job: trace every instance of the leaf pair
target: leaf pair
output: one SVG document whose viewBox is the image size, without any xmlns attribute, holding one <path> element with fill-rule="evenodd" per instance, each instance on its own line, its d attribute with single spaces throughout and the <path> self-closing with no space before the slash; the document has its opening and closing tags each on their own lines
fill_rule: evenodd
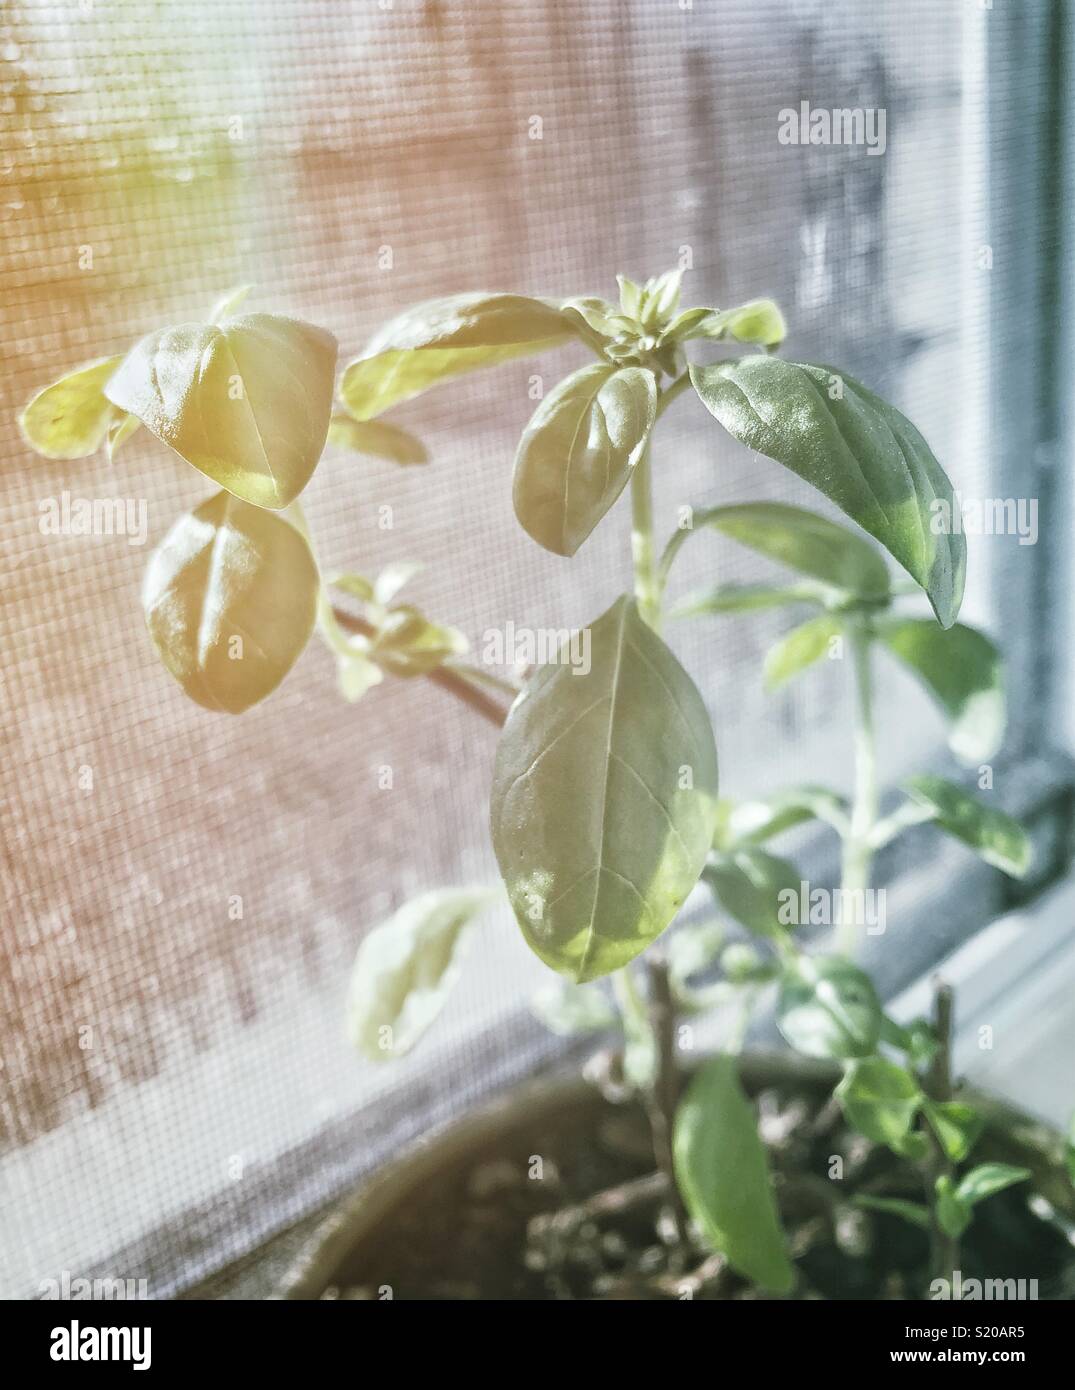
<svg viewBox="0 0 1075 1390">
<path fill-rule="evenodd" d="M 944 1174 L 937 1178 L 935 1188 L 935 1207 L 939 1223 L 947 1235 L 958 1240 L 973 1219 L 973 1208 L 979 1203 L 1011 1186 L 1029 1179 L 1033 1175 L 1029 1169 L 1001 1163 L 986 1163 L 973 1168 L 957 1182 Z"/>
<path fill-rule="evenodd" d="M 126 356 L 103 359 L 72 372 L 34 397 L 19 420 L 28 442 L 47 458 L 75 459 L 94 453 L 107 436 L 112 453 L 140 422 L 196 468 L 241 500 L 274 510 L 286 507 L 303 490 L 321 455 L 330 423 L 337 341 L 318 327 L 278 315 L 253 314 L 215 322 L 185 324 L 157 331 L 142 339 Z"/>
<path fill-rule="evenodd" d="M 652 371 L 601 363 L 574 372 L 545 397 L 525 431 L 517 453 L 513 491 L 516 512 L 524 528 L 545 548 L 562 555 L 572 555 L 623 490 L 632 467 L 640 458 L 655 417 L 657 390 Z M 550 301 L 515 295 L 469 294 L 421 303 L 390 322 L 374 337 L 363 356 L 347 365 L 341 383 L 341 397 L 356 422 L 370 421 L 386 409 L 464 373 L 551 348 L 579 335 L 580 317 Z M 333 425 L 341 441 L 353 442 L 358 431 L 342 417 Z"/>
<path fill-rule="evenodd" d="M 591 669 L 586 673 L 566 662 L 543 665 L 514 705 L 498 745 L 491 798 L 492 842 L 515 914 L 528 944 L 548 965 L 582 982 L 624 966 L 664 930 L 696 883 L 712 839 L 717 791 L 717 759 L 712 730 L 701 696 L 670 650 L 640 617 L 635 602 L 623 596 L 591 626 Z"/>
</svg>

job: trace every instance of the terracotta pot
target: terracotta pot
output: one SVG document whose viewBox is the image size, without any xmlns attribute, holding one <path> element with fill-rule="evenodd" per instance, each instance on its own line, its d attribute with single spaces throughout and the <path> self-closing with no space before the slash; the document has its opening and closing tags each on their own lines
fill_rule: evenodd
<svg viewBox="0 0 1075 1390">
<path fill-rule="evenodd" d="M 613 1109 L 577 1073 L 536 1079 L 516 1088 L 416 1142 L 395 1161 L 366 1179 L 325 1218 L 280 1282 L 274 1297 L 281 1299 L 318 1299 L 329 1285 L 377 1281 L 372 1272 L 363 1279 L 363 1254 L 391 1230 L 395 1217 L 418 1193 L 450 1172 L 524 1140 L 528 1134 L 551 1122 L 566 1129 L 574 1125 L 593 1127 L 596 1112 Z M 1036 1188 L 1059 1211 L 1075 1220 L 1075 1191 L 1064 1167 L 1064 1140 L 1055 1130 L 989 1097 L 967 1096 L 986 1114 L 987 1127 L 974 1156 L 1023 1165 L 1033 1170 Z M 740 1059 L 740 1071 L 744 1086 L 751 1095 L 772 1086 L 817 1096 L 829 1093 L 840 1075 L 833 1066 L 788 1053 L 750 1052 Z"/>
</svg>

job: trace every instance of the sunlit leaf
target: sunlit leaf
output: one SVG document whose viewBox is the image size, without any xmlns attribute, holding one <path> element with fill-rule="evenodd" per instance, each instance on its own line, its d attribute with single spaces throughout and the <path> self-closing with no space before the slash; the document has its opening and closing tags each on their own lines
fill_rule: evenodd
<svg viewBox="0 0 1075 1390">
<path fill-rule="evenodd" d="M 262 507 L 282 510 L 303 490 L 323 451 L 331 412 L 336 343 L 330 334 L 309 324 L 275 315 L 253 314 L 216 324 L 185 324 L 148 335 L 127 356 L 107 384 L 107 397 L 118 407 L 137 416 L 149 430 L 199 470 L 237 497 Z"/>
<path fill-rule="evenodd" d="M 27 442 L 36 452 L 49 459 L 75 460 L 90 456 L 100 448 L 117 417 L 117 411 L 104 393 L 105 385 L 123 360 L 122 355 L 95 360 L 67 374 L 35 395 L 19 418 L 19 426 Z"/>
<path fill-rule="evenodd" d="M 512 708 L 498 746 L 492 793 L 492 831 L 495 851 L 519 925 L 532 949 L 550 966 L 583 982 L 625 965 L 665 929 L 697 881 L 711 841 L 717 792 L 717 761 L 711 726 L 701 696 L 670 650 L 643 622 L 633 601 L 623 597 L 591 626 L 590 671 L 557 662 L 542 666 Z"/>
<path fill-rule="evenodd" d="M 1015 877 L 1023 877 L 1029 869 L 1032 857 L 1030 840 L 1022 826 L 1013 818 L 996 808 L 987 806 L 955 784 L 937 776 L 922 774 L 909 779 L 904 786 L 911 797 L 931 812 L 933 820 L 944 830 L 970 847 L 986 862 Z"/>
<path fill-rule="evenodd" d="M 327 439 L 329 444 L 348 449 L 358 453 L 383 459 L 405 466 L 428 464 L 428 452 L 420 440 L 401 428 L 379 421 L 360 421 L 343 412 L 337 411 L 332 414 Z"/>
<path fill-rule="evenodd" d="M 962 762 L 973 766 L 992 758 L 1002 742 L 1006 719 L 1001 657 L 997 648 L 983 633 L 958 623 L 946 631 L 930 620 L 892 619 L 877 624 L 877 633 L 889 649 L 914 672 L 950 719 L 949 745 Z"/>
<path fill-rule="evenodd" d="M 940 621 L 947 628 L 955 622 L 962 599 L 966 564 L 966 537 L 945 522 L 956 506 L 952 486 L 920 433 L 906 417 L 849 376 L 827 367 L 789 362 L 774 356 L 758 355 L 691 369 L 691 378 L 704 404 L 735 439 L 783 464 L 822 492 L 880 542 L 925 590 Z"/>
<path fill-rule="evenodd" d="M 620 495 L 642 454 L 655 418 L 657 391 L 653 372 L 633 367 L 618 369 L 607 364 L 593 364 L 564 379 L 542 400 L 522 435 L 515 458 L 513 498 L 516 515 L 526 532 L 546 549 L 563 556 L 572 556 Z"/>
<path fill-rule="evenodd" d="M 391 407 L 461 374 L 554 347 L 575 335 L 574 321 L 552 301 L 510 294 L 463 294 L 417 304 L 383 326 L 359 358 L 349 363 L 341 379 L 340 393 L 350 412 L 361 422 L 372 419 Z"/>
<path fill-rule="evenodd" d="M 779 306 L 772 299 L 757 299 L 724 311 L 711 311 L 689 332 L 688 337 L 717 339 L 732 338 L 743 343 L 771 347 L 777 347 L 787 335 L 787 326 Z"/>
<path fill-rule="evenodd" d="M 499 893 L 491 889 L 442 889 L 425 893 L 403 905 L 393 916 L 362 939 L 352 971 L 347 1008 L 349 1033 L 354 1044 L 371 1060 L 396 1059 L 409 1051 L 437 1017 L 460 973 L 461 961 L 476 916 L 498 899 Z"/>
<path fill-rule="evenodd" d="M 314 627 L 320 584 L 317 568 L 305 539 L 285 520 L 222 491 L 179 519 L 150 557 L 143 584 L 143 604 L 149 630 L 162 661 L 190 698 L 210 710 L 239 713 L 271 694 L 300 655 Z"/>
<path fill-rule="evenodd" d="M 725 1255 L 732 1267 L 764 1289 L 786 1294 L 795 1282 L 775 1201 L 766 1153 L 758 1134 L 754 1110 L 739 1084 L 735 1059 L 721 1054 L 706 1062 L 693 1079 L 679 1107 L 674 1126 L 674 1158 L 677 1183 L 691 1217 L 713 1249 Z"/>
</svg>

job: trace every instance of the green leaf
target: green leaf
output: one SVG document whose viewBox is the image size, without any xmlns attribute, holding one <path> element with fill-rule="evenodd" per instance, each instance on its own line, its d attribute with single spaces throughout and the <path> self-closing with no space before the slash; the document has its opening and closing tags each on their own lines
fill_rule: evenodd
<svg viewBox="0 0 1075 1390">
<path fill-rule="evenodd" d="M 754 1109 L 740 1086 L 734 1058 L 720 1054 L 706 1063 L 693 1079 L 679 1107 L 675 1120 L 673 1144 L 676 1180 L 689 1213 L 711 1247 L 725 1256 L 734 1269 L 761 1287 L 779 1293 L 788 1293 L 796 1277 L 789 1259 L 773 1191 L 766 1153 L 758 1134 Z"/>
<path fill-rule="evenodd" d="M 337 680 L 340 693 L 349 703 L 355 703 L 360 699 L 372 688 L 383 681 L 384 677 L 381 668 L 369 659 L 364 652 L 357 650 L 352 654 L 339 653 L 337 657 Z"/>
<path fill-rule="evenodd" d="M 787 334 L 787 326 L 779 306 L 772 299 L 755 299 L 726 311 L 714 311 L 705 318 L 689 336 L 714 339 L 733 338 L 740 342 L 774 348 L 782 343 Z"/>
<path fill-rule="evenodd" d="M 854 598 L 880 601 L 888 596 L 890 587 L 887 566 L 874 547 L 845 528 L 812 512 L 782 503 L 762 502 L 716 507 L 693 514 L 691 528 L 677 531 L 669 543 L 662 563 L 665 573 L 687 536 L 704 528 L 716 530 L 761 554 L 822 584 L 822 589 L 807 589 L 807 596 L 823 598 L 829 589 Z"/>
<path fill-rule="evenodd" d="M 455 628 L 431 623 L 416 607 L 401 604 L 386 615 L 370 645 L 370 657 L 395 676 L 408 677 L 427 674 L 441 665 L 450 657 L 464 653 L 468 646 L 465 636 Z"/>
<path fill-rule="evenodd" d="M 931 1065 L 939 1048 L 939 1042 L 930 1024 L 924 1019 L 915 1019 L 906 1029 L 887 1016 L 882 1018 L 881 1041 L 906 1053 L 914 1067 L 927 1068 Z"/>
<path fill-rule="evenodd" d="M 675 603 L 666 614 L 671 620 L 714 614 L 753 611 L 801 603 L 822 604 L 829 592 L 820 586 L 805 582 L 800 584 L 781 587 L 761 584 L 723 584 L 689 594 Z"/>
<path fill-rule="evenodd" d="M 110 463 L 114 458 L 116 453 L 126 441 L 133 434 L 141 427 L 141 423 L 135 415 L 118 413 L 113 406 L 114 417 L 108 429 L 107 442 L 107 452 Z"/>
<path fill-rule="evenodd" d="M 889 1146 L 893 1152 L 913 1163 L 919 1163 L 928 1157 L 930 1150 L 929 1140 L 926 1135 L 916 1130 L 892 1141 Z"/>
<path fill-rule="evenodd" d="M 835 956 L 799 956 L 787 969 L 782 979 L 777 1008 L 777 1020 L 781 1033 L 791 1046 L 807 1056 L 845 1059 L 866 1057 L 875 1051 L 880 1034 L 882 1017 L 880 1002 L 868 976 L 848 960 Z"/>
<path fill-rule="evenodd" d="M 368 578 L 356 573 L 343 573 L 334 576 L 328 581 L 332 586 L 365 602 L 374 601 L 375 586 Z"/>
<path fill-rule="evenodd" d="M 580 985 L 562 978 L 551 978 L 535 995 L 531 1001 L 531 1010 L 549 1030 L 558 1036 L 567 1037 L 605 1031 L 616 1026 L 619 1017 L 600 987 L 594 984 Z"/>
<path fill-rule="evenodd" d="M 137 416 L 149 430 L 199 470 L 242 500 L 271 509 L 283 509 L 302 491 L 313 472 L 324 448 L 331 410 L 337 342 L 329 333 L 303 322 L 269 314 L 253 314 L 216 324 L 186 324 L 152 333 L 133 348 L 108 382 L 107 395 L 114 405 Z"/>
<path fill-rule="evenodd" d="M 956 1194 L 961 1201 L 972 1207 L 1010 1186 L 1026 1181 L 1033 1176 L 1030 1169 L 996 1162 L 977 1165 L 962 1177 L 956 1189 Z"/>
<path fill-rule="evenodd" d="M 596 364 L 581 369 L 559 383 L 539 405 L 521 437 L 515 460 L 513 495 L 516 516 L 529 535 L 549 551 L 571 557 L 621 494 L 645 447 L 655 418 L 657 393 L 654 373 L 641 368 Z"/>
<path fill-rule="evenodd" d="M 764 675 L 767 688 L 771 691 L 776 690 L 829 653 L 831 643 L 842 631 L 841 620 L 833 614 L 825 613 L 807 621 L 789 632 L 767 652 L 764 664 Z"/>
<path fill-rule="evenodd" d="M 307 542 L 288 521 L 221 492 L 180 518 L 151 555 L 144 578 L 142 599 L 148 627 L 161 660 L 191 699 L 213 711 L 239 713 L 271 694 L 303 651 L 314 626 L 320 587 L 318 571 Z"/>
<path fill-rule="evenodd" d="M 588 673 L 561 661 L 542 666 L 512 708 L 497 748 L 491 800 L 493 845 L 516 916 L 528 944 L 548 965 L 583 982 L 624 966 L 665 929 L 697 881 L 711 841 L 717 793 L 717 759 L 711 726 L 701 696 L 670 650 L 642 620 L 633 601 L 623 596 L 591 627 L 591 659 Z"/>
<path fill-rule="evenodd" d="M 993 643 L 979 631 L 958 623 L 945 632 L 930 620 L 894 619 L 877 624 L 877 633 L 889 649 L 917 675 L 951 721 L 949 745 L 960 760 L 972 766 L 991 759 L 1002 743 L 1006 718 L 1000 653 Z"/>
<path fill-rule="evenodd" d="M 405 466 L 428 464 L 428 452 L 420 440 L 401 428 L 379 421 L 359 421 L 344 412 L 336 411 L 331 416 L 327 439 L 329 444 L 362 454 L 387 460 Z"/>
<path fill-rule="evenodd" d="M 781 791 L 770 796 L 740 803 L 729 812 L 725 837 L 730 845 L 759 844 L 791 828 L 813 819 L 821 820 L 842 832 L 848 823 L 849 805 L 846 798 L 824 787 L 808 785 Z"/>
<path fill-rule="evenodd" d="M 18 420 L 20 429 L 29 446 L 45 458 L 71 460 L 88 457 L 99 449 L 117 418 L 117 412 L 104 393 L 105 385 L 123 360 L 122 355 L 95 360 L 76 369 L 37 393 L 25 408 Z"/>
<path fill-rule="evenodd" d="M 621 274 L 617 274 L 616 278 L 620 291 L 620 304 L 623 314 L 635 320 L 640 312 L 641 294 L 641 288 L 634 282 Z"/>
<path fill-rule="evenodd" d="M 603 340 L 613 340 L 618 336 L 619 328 L 615 320 L 620 316 L 617 306 L 606 300 L 597 297 L 585 296 L 567 300 L 562 303 L 561 308 L 566 315 L 579 318 L 584 326 L 581 331 L 593 340 L 592 335 L 596 335 L 595 346 Z"/>
<path fill-rule="evenodd" d="M 735 439 L 780 462 L 821 491 L 881 543 L 926 591 L 939 620 L 947 628 L 954 623 L 962 600 L 966 560 L 965 536 L 943 526 L 934 530 L 935 502 L 944 503 L 950 517 L 956 505 L 951 484 L 921 435 L 904 416 L 852 378 L 827 367 L 796 363 L 760 355 L 690 369 L 692 382 L 705 405 Z"/>
<path fill-rule="evenodd" d="M 790 893 L 798 904 L 801 877 L 794 865 L 757 847 L 747 846 L 724 854 L 714 854 L 703 871 L 703 877 L 716 895 L 722 907 L 738 922 L 754 933 L 774 937 L 786 935 L 789 924 L 781 910 Z"/>
<path fill-rule="evenodd" d="M 210 311 L 210 322 L 217 324 L 235 316 L 238 309 L 246 299 L 253 288 L 252 284 L 247 283 L 230 290 L 218 299 Z"/>
<path fill-rule="evenodd" d="M 923 1205 L 901 1199 L 880 1197 L 867 1194 L 858 1194 L 853 1199 L 854 1205 L 864 1209 L 896 1216 L 925 1231 L 929 1231 L 931 1227 L 930 1211 Z"/>
<path fill-rule="evenodd" d="M 424 568 L 420 563 L 397 561 L 386 565 L 379 574 L 375 583 L 373 595 L 375 601 L 382 606 L 387 606 L 410 580 Z"/>
<path fill-rule="evenodd" d="M 944 830 L 970 847 L 985 861 L 1012 876 L 1022 878 L 1029 869 L 1032 856 L 1030 841 L 1023 827 L 1006 813 L 985 805 L 955 784 L 936 776 L 923 774 L 910 778 L 904 785 L 909 795 L 931 812 L 934 820 Z"/>
<path fill-rule="evenodd" d="M 980 1135 L 984 1126 L 984 1118 L 970 1105 L 961 1101 L 937 1102 L 926 1099 L 923 1104 L 923 1111 L 939 1141 L 947 1158 L 958 1164 L 966 1159 Z"/>
<path fill-rule="evenodd" d="M 639 293 L 636 317 L 645 329 L 652 333 L 658 333 L 678 311 L 680 299 L 683 270 L 678 268 L 654 278 L 649 279 Z"/>
<path fill-rule="evenodd" d="M 851 1062 L 835 1092 L 848 1122 L 868 1138 L 892 1147 L 908 1137 L 923 1097 L 916 1080 L 907 1070 L 880 1056 Z"/>
<path fill-rule="evenodd" d="M 937 1178 L 935 1185 L 935 1209 L 938 1221 L 943 1231 L 951 1238 L 957 1239 L 965 1232 L 972 1219 L 972 1213 L 969 1205 L 963 1201 L 953 1185 L 951 1178 L 945 1174 Z"/>
<path fill-rule="evenodd" d="M 391 407 L 461 374 L 555 347 L 575 334 L 574 320 L 551 301 L 510 294 L 470 293 L 433 300 L 415 305 L 383 326 L 368 345 L 362 357 L 348 363 L 340 383 L 340 395 L 350 412 L 360 421 L 371 420 Z"/>
<path fill-rule="evenodd" d="M 462 957 L 477 915 L 500 897 L 495 889 L 443 889 L 427 892 L 404 904 L 392 917 L 369 933 L 359 946 L 351 976 L 347 1007 L 348 1029 L 353 1042 L 369 1059 L 377 1061 L 400 1057 L 409 1051 L 437 1017 L 460 973 Z"/>
</svg>

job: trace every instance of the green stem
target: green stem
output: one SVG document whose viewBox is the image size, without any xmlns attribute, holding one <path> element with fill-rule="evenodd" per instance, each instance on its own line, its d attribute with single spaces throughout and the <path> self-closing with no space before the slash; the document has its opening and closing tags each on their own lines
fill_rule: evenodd
<svg viewBox="0 0 1075 1390">
<path fill-rule="evenodd" d="M 872 636 L 865 618 L 855 616 L 850 619 L 847 629 L 852 658 L 855 695 L 854 731 L 854 794 L 849 832 L 844 840 L 841 888 L 845 914 L 841 923 L 837 943 L 839 952 L 851 958 L 856 954 L 859 942 L 859 925 L 849 907 L 855 900 L 850 894 L 864 894 L 870 883 L 873 852 L 871 837 L 878 814 L 878 789 L 873 717 L 873 700 L 871 658 Z"/>
<path fill-rule="evenodd" d="M 960 1263 L 960 1240 L 946 1233 L 940 1223 L 936 1203 L 936 1181 L 941 1176 L 954 1177 L 955 1165 L 949 1160 L 927 1121 L 923 1118 L 922 1127 L 930 1142 L 932 1161 L 926 1161 L 927 1200 L 931 1211 L 931 1279 L 954 1280 L 954 1270 Z M 934 980 L 933 1025 L 938 1041 L 938 1048 L 923 1087 L 932 1100 L 942 1103 L 950 1101 L 953 1092 L 951 1063 L 954 999 L 952 988 L 939 980 Z"/>
<path fill-rule="evenodd" d="M 661 592 L 657 569 L 653 533 L 652 484 L 649 444 L 634 468 L 631 479 L 632 523 L 632 550 L 634 573 L 634 589 L 640 614 L 645 622 L 659 633 L 661 625 Z"/>
<path fill-rule="evenodd" d="M 662 392 L 657 404 L 656 413 L 658 420 L 676 398 L 691 385 L 689 371 L 685 371 L 677 378 Z"/>
<path fill-rule="evenodd" d="M 679 1086 L 676 1046 L 676 1014 L 666 961 L 658 948 L 652 948 L 646 958 L 647 986 L 645 1001 L 640 1000 L 629 966 L 615 974 L 614 986 L 626 1024 L 647 1029 L 651 1039 L 654 1059 L 654 1077 L 644 1096 L 657 1166 L 669 1183 L 671 1222 L 677 1243 L 686 1239 L 687 1215 L 675 1181 L 672 1153 L 672 1138 Z M 655 555 L 650 447 L 648 443 L 631 477 L 632 527 L 632 551 L 635 595 L 641 617 L 658 634 L 662 626 L 661 587 Z M 662 394 L 657 405 L 658 419 L 672 399 L 690 383 L 685 373 Z"/>
</svg>

